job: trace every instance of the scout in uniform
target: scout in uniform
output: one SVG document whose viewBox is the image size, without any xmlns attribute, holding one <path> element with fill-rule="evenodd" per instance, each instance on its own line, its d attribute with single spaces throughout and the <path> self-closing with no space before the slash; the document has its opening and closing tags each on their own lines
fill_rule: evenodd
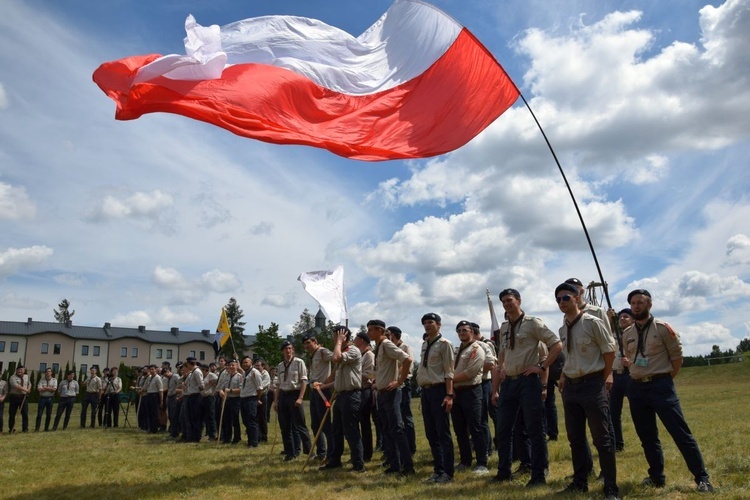
<svg viewBox="0 0 750 500">
<path fill-rule="evenodd" d="M 204 386 L 201 392 L 202 401 L 201 402 L 201 410 L 202 422 L 205 429 L 209 441 L 217 441 L 217 419 L 215 397 L 216 386 L 218 381 L 218 376 L 216 373 L 216 365 L 212 362 L 211 364 L 202 366 L 202 370 L 204 378 Z"/>
<path fill-rule="evenodd" d="M 331 361 L 334 355 L 331 351 L 319 345 L 315 336 L 307 333 L 303 338 L 303 345 L 309 356 L 310 364 L 308 375 L 310 385 L 317 383 L 323 385 L 331 374 Z M 316 457 L 320 460 L 325 460 L 327 456 L 327 449 L 332 439 L 331 430 L 331 417 L 326 411 L 325 401 L 317 390 L 311 390 L 310 395 L 310 413 L 312 430 L 317 433 L 325 416 L 325 421 L 322 428 L 322 433 L 319 437 L 317 443 Z M 331 399 L 330 389 L 320 389 L 327 400 Z"/>
<path fill-rule="evenodd" d="M 253 448 L 257 447 L 259 442 L 259 407 L 258 403 L 262 394 L 262 379 L 260 373 L 253 366 L 250 356 L 244 356 L 241 363 L 245 373 L 240 395 L 240 410 L 243 423 L 245 427 L 248 441 L 247 446 Z"/>
<path fill-rule="evenodd" d="M 289 341 L 284 341 L 281 345 L 283 356 L 282 362 L 277 365 L 278 383 L 274 403 L 274 409 L 278 412 L 279 423 L 284 449 L 285 461 L 290 461 L 298 457 L 301 451 L 308 455 L 311 446 L 311 442 L 308 430 L 306 426 L 303 405 L 303 400 L 308 380 L 306 367 L 302 359 L 294 356 L 294 348 Z M 295 435 L 299 436 L 302 442 L 302 450 L 300 450 L 300 443 L 295 439 Z"/>
<path fill-rule="evenodd" d="M 53 403 L 53 398 L 57 390 L 58 383 L 56 378 L 53 377 L 52 370 L 50 367 L 45 370 L 44 376 L 39 381 L 37 385 L 37 389 L 39 393 L 38 411 L 36 421 L 35 431 L 39 431 L 40 429 L 43 411 L 46 411 L 45 425 L 44 430 L 45 432 L 49 430 Z"/>
<path fill-rule="evenodd" d="M 113 367 L 110 371 L 110 376 L 109 380 L 105 381 L 105 401 L 106 409 L 104 421 L 104 427 L 118 427 L 119 425 L 120 399 L 119 399 L 122 389 L 122 380 L 118 375 L 118 367 Z"/>
<path fill-rule="evenodd" d="M 147 425 L 149 433 L 157 433 L 160 426 L 159 412 L 162 402 L 164 389 L 161 376 L 157 372 L 157 365 L 149 365 L 149 375 L 145 385 L 145 394 L 144 407 L 142 411 L 146 410 Z"/>
<path fill-rule="evenodd" d="M 623 404 L 630 381 L 629 367 L 623 365 L 624 349 L 624 343 L 621 336 L 618 343 L 618 349 L 613 366 L 612 383 L 609 393 L 611 417 L 614 431 L 616 451 L 620 452 L 624 450 L 624 441 L 622 427 L 622 412 Z M 635 322 L 631 308 L 625 308 L 618 313 L 617 318 L 619 328 L 615 335 L 621 335 L 630 326 Z"/>
<path fill-rule="evenodd" d="M 270 376 L 264 365 L 265 365 L 265 361 L 259 358 L 255 360 L 254 365 L 255 369 L 261 374 L 261 381 L 262 393 L 258 401 L 259 442 L 268 442 L 268 396 L 270 384 Z"/>
<path fill-rule="evenodd" d="M 412 456 L 416 453 L 416 433 L 411 406 L 412 395 L 411 394 L 412 387 L 411 383 L 412 379 L 412 371 L 410 370 L 406 380 L 402 388 L 401 399 L 401 416 L 404 423 L 405 431 L 409 445 L 410 452 Z M 393 343 L 407 353 L 409 357 L 413 360 L 411 349 L 406 343 L 401 341 L 402 331 L 398 326 L 390 326 L 386 329 L 391 335 L 391 339 Z"/>
<path fill-rule="evenodd" d="M 90 376 L 82 383 L 86 388 L 86 394 L 82 403 L 82 408 L 80 422 L 80 427 L 85 429 L 86 419 L 86 414 L 89 406 L 91 409 L 90 428 L 95 428 L 96 419 L 96 412 L 100 399 L 100 395 L 103 389 L 101 378 L 97 374 L 97 369 L 95 365 L 90 368 Z"/>
<path fill-rule="evenodd" d="M 65 415 L 63 426 L 63 430 L 65 430 L 69 423 L 71 413 L 77 396 L 79 392 L 79 383 L 74 379 L 75 373 L 70 369 L 66 374 L 66 379 L 61 382 L 58 387 L 60 395 L 60 399 L 58 403 L 57 410 L 53 427 L 53 431 L 57 430 L 61 416 L 64 411 Z"/>
<path fill-rule="evenodd" d="M 707 473 L 700 449 L 685 420 L 673 381 L 681 369 L 683 357 L 680 338 L 668 324 L 653 317 L 650 312 L 652 306 L 651 295 L 647 290 L 639 289 L 630 292 L 627 297 L 636 322 L 623 333 L 626 356 L 622 363 L 629 365 L 631 379 L 628 394 L 632 418 L 649 466 L 647 478 L 643 481 L 643 485 L 661 488 L 665 485 L 664 458 L 656 424 L 657 415 L 673 439 L 695 480 L 699 492 L 712 493 L 714 489 Z"/>
<path fill-rule="evenodd" d="M 22 432 L 28 432 L 29 421 L 28 414 L 28 396 L 31 392 L 31 387 L 29 377 L 26 373 L 24 365 L 19 365 L 16 369 L 15 374 L 9 378 L 9 391 L 10 397 L 9 420 L 9 434 L 14 432 L 16 412 L 20 409 L 22 421 Z"/>
<path fill-rule="evenodd" d="M 362 356 L 361 383 L 361 401 L 359 421 L 363 446 L 364 459 L 367 463 L 372 459 L 373 452 L 372 422 L 373 406 L 372 380 L 374 377 L 375 369 L 374 362 L 375 358 L 371 348 L 370 340 L 366 333 L 361 332 L 356 335 L 354 342 L 354 346 L 358 348 Z"/>
<path fill-rule="evenodd" d="M 238 365 L 238 361 L 233 359 L 228 362 L 225 370 L 227 377 L 226 387 L 219 391 L 220 398 L 225 399 L 223 420 L 222 425 L 222 434 L 220 437 L 222 444 L 238 444 L 241 440 L 240 413 L 240 398 L 244 380 L 242 375 L 237 371 Z"/>
<path fill-rule="evenodd" d="M 183 437 L 186 442 L 199 442 L 201 438 L 202 423 L 201 416 L 201 392 L 204 388 L 203 375 L 201 370 L 197 365 L 197 361 L 195 357 L 187 357 L 183 369 L 185 370 L 183 400 L 181 414 L 184 421 L 184 428 Z"/>
<path fill-rule="evenodd" d="M 492 387 L 492 373 L 497 363 L 497 358 L 494 343 L 483 338 L 478 323 L 470 323 L 473 330 L 473 337 L 475 341 L 479 342 L 480 347 L 484 350 L 485 356 L 482 379 L 482 396 L 481 423 L 484 430 L 488 457 L 491 453 L 492 449 L 492 434 L 489 423 L 489 414 L 491 405 Z M 493 424 L 495 419 L 493 416 Z"/>
</svg>

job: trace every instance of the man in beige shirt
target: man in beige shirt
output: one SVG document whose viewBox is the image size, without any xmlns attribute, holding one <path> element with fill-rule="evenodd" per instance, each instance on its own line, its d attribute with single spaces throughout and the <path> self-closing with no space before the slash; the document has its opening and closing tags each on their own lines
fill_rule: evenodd
<svg viewBox="0 0 750 500">
<path fill-rule="evenodd" d="M 330 389 L 320 389 L 320 393 L 315 388 L 316 384 L 324 384 L 331 373 L 331 362 L 334 354 L 328 349 L 319 344 L 314 334 L 309 333 L 303 336 L 303 345 L 309 356 L 310 364 L 308 376 L 311 387 L 309 402 L 310 406 L 310 415 L 312 429 L 316 434 L 322 423 L 322 432 L 318 439 L 316 446 L 316 458 L 322 461 L 328 458 L 328 449 L 332 440 L 331 427 L 331 418 L 330 413 L 326 411 L 325 399 L 330 401 L 331 397 Z"/>
<path fill-rule="evenodd" d="M 31 387 L 28 374 L 26 374 L 26 368 L 22 365 L 18 365 L 15 370 L 15 374 L 10 376 L 9 381 L 10 406 L 9 411 L 9 433 L 15 433 L 15 420 L 17 411 L 20 409 L 22 421 L 22 432 L 28 432 L 29 421 L 28 412 L 28 397 L 31 392 Z"/>
<path fill-rule="evenodd" d="M 363 454 L 365 462 L 369 462 L 372 458 L 373 452 L 372 419 L 374 411 L 374 402 L 372 386 L 372 381 L 375 372 L 374 353 L 372 352 L 370 339 L 366 333 L 360 332 L 353 338 L 354 346 L 357 347 L 362 355 L 362 368 L 361 372 L 362 376 L 360 415 L 360 428 L 363 446 Z"/>
<path fill-rule="evenodd" d="M 274 403 L 274 408 L 278 413 L 279 425 L 284 445 L 285 461 L 292 461 L 302 452 L 308 455 L 311 447 L 310 435 L 306 426 L 303 405 L 303 399 L 308 383 L 307 369 L 303 360 L 295 356 L 294 347 L 288 340 L 281 343 L 283 357 L 282 362 L 277 365 L 278 381 Z M 301 439 L 301 449 L 295 434 Z"/>
<path fill-rule="evenodd" d="M 44 431 L 49 431 L 53 404 L 53 398 L 57 390 L 58 385 L 57 380 L 53 375 L 51 368 L 47 368 L 37 384 L 37 388 L 39 393 L 39 399 L 35 430 L 38 432 L 41 426 L 42 415 L 46 410 L 46 415 Z"/>
<path fill-rule="evenodd" d="M 710 493 L 714 491 L 698 445 L 685 420 L 673 381 L 682 367 L 682 348 L 679 336 L 668 324 L 653 317 L 650 312 L 652 306 L 651 293 L 643 288 L 629 292 L 628 299 L 636 323 L 622 333 L 626 356 L 622 360 L 630 368 L 631 380 L 628 395 L 632 418 L 649 466 L 647 478 L 643 480 L 644 485 L 660 488 L 665 486 L 664 458 L 656 424 L 657 415 L 672 437 L 695 480 L 699 492 Z"/>
<path fill-rule="evenodd" d="M 101 379 L 97 374 L 97 366 L 92 366 L 89 371 L 89 377 L 82 383 L 86 389 L 86 393 L 82 402 L 82 407 L 80 423 L 81 428 L 85 428 L 86 424 L 86 414 L 89 407 L 91 408 L 90 428 L 95 428 L 96 419 L 96 411 L 100 400 L 100 396 L 103 389 Z"/>
<path fill-rule="evenodd" d="M 412 371 L 411 369 L 402 389 L 401 414 L 405 428 L 405 432 L 409 446 L 412 457 L 416 452 L 416 433 L 411 405 L 412 397 Z M 391 336 L 393 343 L 406 352 L 412 360 L 412 367 L 414 367 L 414 358 L 410 348 L 406 343 L 401 340 L 402 334 L 402 330 L 396 326 L 389 326 L 387 329 Z"/>
</svg>

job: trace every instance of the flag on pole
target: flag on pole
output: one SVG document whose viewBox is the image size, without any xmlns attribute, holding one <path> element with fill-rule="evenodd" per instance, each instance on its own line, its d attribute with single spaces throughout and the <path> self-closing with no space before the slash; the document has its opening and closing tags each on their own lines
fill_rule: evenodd
<svg viewBox="0 0 750 500">
<path fill-rule="evenodd" d="M 216 333 L 214 341 L 214 349 L 217 354 L 220 350 L 231 338 L 231 332 L 227 317 L 226 312 L 224 308 L 222 308 L 220 319 L 216 329 Z"/>
<path fill-rule="evenodd" d="M 348 319 L 346 296 L 344 281 L 344 271 L 342 266 L 338 266 L 334 269 L 329 271 L 324 270 L 320 271 L 304 272 L 298 278 L 307 293 L 317 301 L 329 320 L 336 324 Z"/>
<path fill-rule="evenodd" d="M 490 315 L 491 317 L 491 339 L 495 345 L 496 351 L 498 350 L 500 343 L 500 325 L 497 318 L 492 301 L 490 297 L 490 292 L 488 288 L 486 291 Z"/>
<path fill-rule="evenodd" d="M 93 80 L 116 104 L 116 120 L 131 120 L 152 112 L 175 113 L 216 125 L 242 136 L 280 144 L 301 144 L 323 148 L 345 157 L 369 161 L 431 157 L 462 147 L 514 104 L 520 94 L 514 83 L 489 51 L 462 25 L 435 7 L 421 0 L 395 0 L 381 18 L 357 37 L 317 20 L 291 16 L 266 16 L 238 21 L 224 26 L 203 27 L 191 16 L 186 17 L 185 55 L 139 55 L 104 63 L 93 73 Z"/>
</svg>

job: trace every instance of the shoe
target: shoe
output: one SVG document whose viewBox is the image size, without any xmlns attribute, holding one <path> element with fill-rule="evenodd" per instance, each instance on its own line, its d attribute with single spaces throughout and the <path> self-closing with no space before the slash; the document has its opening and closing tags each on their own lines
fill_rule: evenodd
<svg viewBox="0 0 750 500">
<path fill-rule="evenodd" d="M 527 482 L 526 487 L 527 488 L 531 488 L 544 485 L 546 484 L 546 480 L 543 478 L 532 478 Z"/>
<path fill-rule="evenodd" d="M 413 467 L 411 468 L 406 468 L 401 471 L 400 470 L 399 477 L 407 477 L 415 475 L 416 473 L 415 469 Z"/>
<path fill-rule="evenodd" d="M 624 450 L 624 445 L 621 444 L 616 446 L 616 452 L 623 452 Z"/>
<path fill-rule="evenodd" d="M 449 483 L 453 481 L 453 477 L 449 476 L 447 473 L 443 473 L 432 482 L 435 484 L 445 484 Z"/>
<path fill-rule="evenodd" d="M 365 473 L 366 471 L 366 469 L 364 465 L 360 465 L 362 466 L 354 466 L 351 470 L 350 468 L 349 472 L 361 473 Z"/>
<path fill-rule="evenodd" d="M 440 477 L 440 474 L 434 473 L 431 476 L 424 480 L 424 482 L 429 483 L 434 483 L 436 479 Z"/>
<path fill-rule="evenodd" d="M 514 477 L 513 474 L 509 475 L 502 475 L 499 473 L 493 477 L 491 481 L 497 483 L 505 482 L 509 482 L 513 481 Z"/>
<path fill-rule="evenodd" d="M 297 457 L 293 455 L 287 455 L 289 456 L 284 456 L 286 457 L 282 460 L 286 462 L 292 461 Z"/>
<path fill-rule="evenodd" d="M 384 468 L 389 468 L 390 466 L 390 465 L 389 461 L 386 460 L 381 463 L 380 466 Z"/>
<path fill-rule="evenodd" d="M 650 477 L 645 477 L 641 483 L 642 486 L 656 488 L 662 488 L 666 485 L 664 481 L 654 480 L 654 479 Z"/>
<path fill-rule="evenodd" d="M 471 467 L 472 466 L 461 463 L 459 463 L 459 464 L 455 466 L 455 471 L 458 472 L 462 472 L 467 470 L 471 468 Z"/>
<path fill-rule="evenodd" d="M 714 493 L 714 488 L 710 482 L 710 481 L 706 480 L 704 481 L 700 481 L 697 486 L 697 491 L 703 493 Z"/>
<path fill-rule="evenodd" d="M 489 473 L 489 471 L 487 467 L 483 465 L 478 465 L 472 470 L 473 474 L 480 475 L 490 474 Z"/>
<path fill-rule="evenodd" d="M 384 471 L 384 474 L 398 474 L 402 471 L 400 469 L 394 468 L 389 468 Z"/>
<path fill-rule="evenodd" d="M 513 473 L 515 475 L 522 475 L 529 474 L 531 473 L 531 469 L 529 465 L 521 463 L 518 467 Z"/>
<path fill-rule="evenodd" d="M 581 493 L 588 493 L 588 485 L 584 484 L 583 485 L 575 483 L 570 483 L 567 487 L 560 491 L 560 494 Z"/>
<path fill-rule="evenodd" d="M 328 463 L 318 468 L 318 470 L 323 470 L 323 471 L 327 470 L 331 470 L 343 467 L 341 463 Z"/>
</svg>

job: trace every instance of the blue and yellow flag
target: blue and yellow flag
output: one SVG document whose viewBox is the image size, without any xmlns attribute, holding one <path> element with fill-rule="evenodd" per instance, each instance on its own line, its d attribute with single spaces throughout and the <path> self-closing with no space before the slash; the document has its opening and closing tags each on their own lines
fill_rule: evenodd
<svg viewBox="0 0 750 500">
<path fill-rule="evenodd" d="M 214 343 L 214 349 L 217 354 L 223 346 L 230 340 L 231 336 L 231 332 L 227 318 L 226 314 L 225 309 L 222 308 L 221 316 L 218 324 L 216 329 L 216 333 Z"/>
</svg>

